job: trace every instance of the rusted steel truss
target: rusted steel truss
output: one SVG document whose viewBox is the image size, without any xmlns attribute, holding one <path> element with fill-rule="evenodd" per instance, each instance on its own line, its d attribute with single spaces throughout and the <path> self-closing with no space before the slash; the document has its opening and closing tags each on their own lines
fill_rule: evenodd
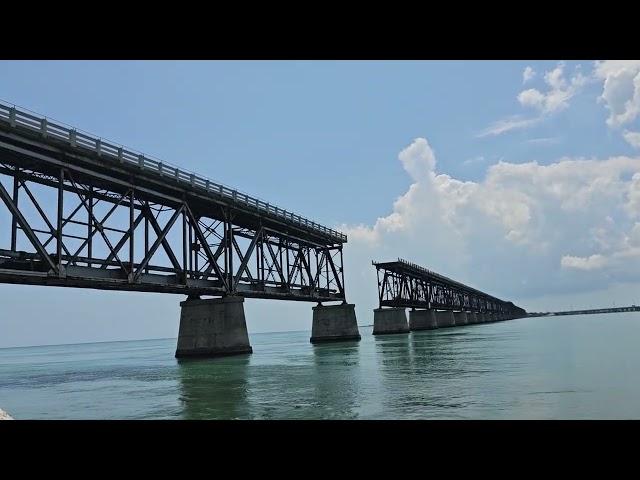
<svg viewBox="0 0 640 480">
<path fill-rule="evenodd" d="M 162 164 L 154 171 L 103 157 L 99 146 L 90 152 L 80 151 L 68 139 L 76 140 L 73 130 L 63 142 L 0 122 L 0 283 L 26 284 L 121 290 L 178 293 L 188 295 L 239 295 L 247 297 L 322 302 L 345 300 L 342 248 L 347 236 L 235 192 L 211 187 L 208 182 L 202 186 L 182 180 L 180 175 L 163 176 Z"/>
</svg>

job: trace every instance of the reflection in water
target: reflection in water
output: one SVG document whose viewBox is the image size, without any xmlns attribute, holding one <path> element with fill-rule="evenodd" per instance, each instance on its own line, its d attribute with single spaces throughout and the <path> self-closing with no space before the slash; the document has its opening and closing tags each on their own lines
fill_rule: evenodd
<svg viewBox="0 0 640 480">
<path fill-rule="evenodd" d="M 428 418 L 443 415 L 451 417 L 462 407 L 468 406 L 475 401 L 474 393 L 463 387 L 462 379 L 482 374 L 483 368 L 478 360 L 476 349 L 479 339 L 469 327 L 453 330 L 413 332 L 409 334 L 377 336 L 375 340 L 377 365 L 384 384 L 382 392 L 383 418 L 396 418 L 400 410 L 420 418 Z"/>
<path fill-rule="evenodd" d="M 314 403 L 316 411 L 313 417 L 318 418 L 334 419 L 336 418 L 347 419 L 357 418 L 358 398 L 360 385 L 358 372 L 359 360 L 359 342 L 348 341 L 335 343 L 317 344 L 313 345 L 314 371 L 310 378 L 314 383 Z"/>
<path fill-rule="evenodd" d="M 247 399 L 247 387 L 248 367 L 250 358 L 249 354 L 229 357 L 210 359 L 182 359 L 178 361 L 181 392 L 180 399 L 183 405 L 183 419 L 228 419 L 247 418 L 249 414 Z"/>
</svg>

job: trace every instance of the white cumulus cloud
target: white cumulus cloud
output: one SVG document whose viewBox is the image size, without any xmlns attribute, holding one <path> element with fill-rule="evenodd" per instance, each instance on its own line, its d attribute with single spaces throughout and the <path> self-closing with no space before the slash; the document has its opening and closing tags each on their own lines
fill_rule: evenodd
<svg viewBox="0 0 640 480">
<path fill-rule="evenodd" d="M 528 82 L 534 78 L 536 74 L 535 70 L 530 66 L 526 66 L 523 72 L 523 84 Z"/>
<path fill-rule="evenodd" d="M 522 91 L 517 98 L 521 105 L 534 108 L 541 112 L 546 114 L 556 112 L 564 109 L 569 106 L 569 100 L 579 92 L 582 87 L 586 84 L 587 78 L 578 71 L 571 79 L 566 79 L 564 72 L 565 64 L 561 62 L 552 70 L 545 73 L 544 78 L 548 88 L 545 93 L 533 88 Z"/>
<path fill-rule="evenodd" d="M 569 255 L 563 256 L 561 260 L 561 266 L 565 268 L 572 268 L 582 270 L 589 270 L 598 269 L 604 267 L 607 263 L 606 258 L 602 255 L 598 254 L 594 254 L 588 257 L 569 256 Z"/>
<path fill-rule="evenodd" d="M 582 74 L 578 65 L 570 79 L 565 77 L 565 63 L 560 61 L 555 68 L 546 72 L 543 77 L 546 87 L 543 91 L 536 88 L 530 88 L 522 91 L 517 95 L 517 99 L 521 106 L 535 110 L 534 116 L 528 117 L 521 115 L 514 115 L 497 121 L 490 125 L 478 134 L 478 138 L 500 135 L 514 130 L 532 127 L 547 116 L 568 108 L 571 99 L 588 83 L 589 79 Z M 533 79 L 535 73 L 531 67 L 526 67 L 523 73 L 523 84 Z"/>
<path fill-rule="evenodd" d="M 611 127 L 619 127 L 633 121 L 640 112 L 640 60 L 608 60 L 596 62 L 594 70 L 594 76 L 603 81 L 603 90 L 600 99 L 606 106 L 610 113 L 606 123 Z"/>
<path fill-rule="evenodd" d="M 378 218 L 372 225 L 340 226 L 349 236 L 348 253 L 345 257 L 346 273 L 355 277 L 349 284 L 362 291 L 361 297 L 369 297 L 373 309 L 376 299 L 365 284 L 376 277 L 369 260 L 387 260 L 403 257 L 499 297 L 513 300 L 554 293 L 588 291 L 602 286 L 604 279 L 640 280 L 640 229 L 637 222 L 640 217 L 640 158 L 620 156 L 603 159 L 563 158 L 546 166 L 533 162 L 517 164 L 502 161 L 489 167 L 485 177 L 479 181 L 462 181 L 437 171 L 436 155 L 426 138 L 417 138 L 399 153 L 400 164 L 409 175 L 411 184 L 395 201 L 388 212 Z"/>
<path fill-rule="evenodd" d="M 640 132 L 635 132 L 626 130 L 623 135 L 625 141 L 635 148 L 640 148 Z"/>
</svg>

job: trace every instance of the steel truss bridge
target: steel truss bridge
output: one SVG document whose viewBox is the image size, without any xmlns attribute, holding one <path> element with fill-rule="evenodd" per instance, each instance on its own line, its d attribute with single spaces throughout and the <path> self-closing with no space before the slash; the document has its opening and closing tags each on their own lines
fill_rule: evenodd
<svg viewBox="0 0 640 480">
<path fill-rule="evenodd" d="M 378 278 L 379 307 L 415 308 L 466 311 L 526 316 L 526 311 L 510 302 L 504 301 L 472 288 L 420 266 L 402 259 L 390 262 L 371 262 L 376 267 Z"/>
<path fill-rule="evenodd" d="M 342 245 L 348 240 L 346 236 L 293 213 L 174 166 L 13 106 L 0 103 L 0 283 L 42 285 L 218 296 L 237 295 L 246 297 L 308 301 L 345 301 Z"/>
</svg>

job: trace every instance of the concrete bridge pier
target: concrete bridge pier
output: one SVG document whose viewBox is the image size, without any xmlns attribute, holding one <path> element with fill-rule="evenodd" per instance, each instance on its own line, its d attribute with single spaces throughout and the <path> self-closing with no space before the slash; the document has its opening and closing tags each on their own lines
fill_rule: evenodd
<svg viewBox="0 0 640 480">
<path fill-rule="evenodd" d="M 449 310 L 444 311 L 435 311 L 436 321 L 439 328 L 444 327 L 450 327 L 455 326 L 455 321 L 454 312 Z"/>
<path fill-rule="evenodd" d="M 318 343 L 332 341 L 359 340 L 361 339 L 358 328 L 355 311 L 355 305 L 345 303 L 338 305 L 325 306 L 320 303 L 313 308 L 312 334 L 310 340 L 311 343 Z"/>
<path fill-rule="evenodd" d="M 432 309 L 413 309 L 409 311 L 409 329 L 412 331 L 426 330 L 438 328 L 436 317 L 436 312 Z"/>
<path fill-rule="evenodd" d="M 479 321 L 478 314 L 475 312 L 467 312 L 467 316 L 468 324 L 474 324 L 479 323 Z"/>
<path fill-rule="evenodd" d="M 454 312 L 455 324 L 456 326 L 460 326 L 468 324 L 468 320 L 467 313 L 463 311 L 459 311 L 461 312 Z"/>
<path fill-rule="evenodd" d="M 405 311 L 405 308 L 378 308 L 374 310 L 374 322 L 373 335 L 384 334 L 409 333 L 409 327 Z"/>
<path fill-rule="evenodd" d="M 253 353 L 249 341 L 244 312 L 244 298 L 235 296 L 225 296 L 227 297 L 206 299 L 190 298 L 180 303 L 181 313 L 178 340 L 175 358 L 193 357 L 211 357 Z"/>
</svg>

